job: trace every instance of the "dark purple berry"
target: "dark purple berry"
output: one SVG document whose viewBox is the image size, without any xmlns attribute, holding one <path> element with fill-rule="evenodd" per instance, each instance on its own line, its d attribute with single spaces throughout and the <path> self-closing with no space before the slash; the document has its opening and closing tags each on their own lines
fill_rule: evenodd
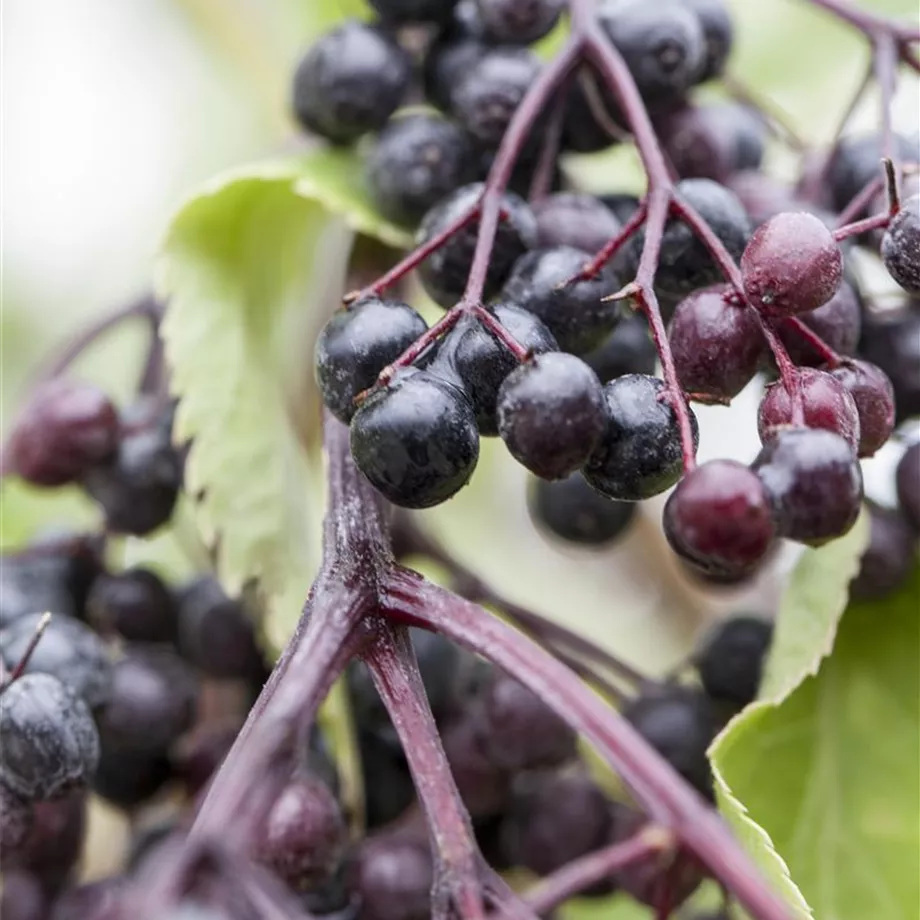
<svg viewBox="0 0 920 920">
<path fill-rule="evenodd" d="M 900 210 L 891 220 L 882 238 L 880 250 L 883 262 L 892 278 L 905 290 L 914 295 L 920 295 L 920 195 L 914 195 L 903 202 Z"/>
<path fill-rule="evenodd" d="M 853 360 L 844 362 L 829 372 L 847 391 L 853 399 L 859 418 L 859 433 L 858 455 L 862 457 L 870 457 L 886 443 L 894 427 L 895 419 L 894 393 L 891 382 L 881 369 L 866 361 Z"/>
<path fill-rule="evenodd" d="M 758 414 L 758 429 L 762 443 L 766 443 L 777 429 L 797 424 L 812 429 L 824 429 L 841 435 L 856 452 L 860 442 L 860 430 L 859 415 L 855 401 L 843 383 L 829 373 L 809 368 L 800 368 L 795 373 L 799 389 L 799 396 L 789 390 L 783 381 L 772 384 L 768 389 L 761 403 Z M 795 410 L 795 404 L 800 395 L 801 401 L 802 417 L 798 420 Z"/>
<path fill-rule="evenodd" d="M 503 296 L 539 317 L 552 333 L 562 350 L 579 354 L 597 347 L 612 331 L 619 319 L 619 308 L 616 302 L 603 302 L 602 298 L 615 292 L 619 286 L 619 281 L 611 269 L 605 267 L 593 278 L 566 283 L 581 272 L 590 260 L 589 254 L 570 247 L 562 246 L 549 249 L 538 249 L 523 255 L 516 263 L 503 291 Z"/>
<path fill-rule="evenodd" d="M 601 26 L 624 59 L 643 98 L 654 101 L 679 99 L 695 81 L 702 68 L 706 49 L 700 20 L 680 2 L 662 2 L 651 5 L 640 0 L 604 0 L 598 11 Z"/>
<path fill-rule="evenodd" d="M 467 397 L 460 389 L 429 372 L 410 369 L 396 374 L 386 386 L 378 389 L 364 402 L 352 421 L 350 433 L 351 451 L 358 467 L 368 479 L 388 500 L 403 507 L 424 508 L 439 504 L 451 497 L 469 481 L 478 460 L 479 438 L 473 410 Z"/>
<path fill-rule="evenodd" d="M 749 215 L 752 225 L 756 228 L 771 218 L 781 213 L 795 210 L 803 207 L 808 208 L 805 203 L 797 201 L 793 189 L 776 178 L 758 170 L 750 169 L 736 173 L 726 180 L 726 185 L 738 198 Z"/>
<path fill-rule="evenodd" d="M 863 336 L 860 343 L 859 355 L 879 367 L 889 379 L 893 387 L 895 397 L 896 423 L 920 414 L 920 309 L 916 306 L 909 307 L 878 318 L 866 315 L 864 319 Z"/>
<path fill-rule="evenodd" d="M 570 247 L 592 255 L 597 252 L 620 231 L 620 223 L 612 211 L 601 201 L 593 195 L 571 192 L 559 192 L 534 203 L 533 211 L 537 224 L 537 241 L 540 248 Z"/>
<path fill-rule="evenodd" d="M 735 397 L 753 378 L 765 346 L 763 335 L 753 311 L 732 299 L 730 286 L 720 285 L 695 292 L 679 303 L 670 322 L 668 335 L 680 384 L 692 399 L 703 402 L 725 403 Z"/>
<path fill-rule="evenodd" d="M 686 105 L 667 113 L 658 121 L 658 131 L 665 152 L 680 178 L 705 178 L 726 184 L 734 173 L 744 170 L 758 170 L 763 157 L 767 131 L 763 120 L 749 108 L 737 103 L 729 102 L 704 105 Z"/>
<path fill-rule="evenodd" d="M 107 574 L 96 579 L 87 602 L 87 617 L 96 629 L 103 633 L 115 632 L 124 639 L 133 642 L 174 642 L 177 634 L 177 608 L 171 591 L 154 572 L 143 568 L 134 568 L 115 574 Z"/>
<path fill-rule="evenodd" d="M 820 219 L 807 212 L 784 212 L 770 219 L 757 228 L 742 255 L 740 263 L 745 293 L 752 305 L 765 315 L 779 317 L 802 314 L 816 309 L 829 301 L 837 291 L 842 279 L 843 261 L 840 249 L 831 232 Z"/>
<path fill-rule="evenodd" d="M 705 50 L 703 65 L 696 77 L 696 82 L 703 82 L 721 75 L 724 69 L 733 44 L 734 30 L 730 12 L 724 0 L 682 0 L 683 5 L 697 16 L 703 31 Z"/>
<path fill-rule="evenodd" d="M 383 129 L 368 154 L 366 170 L 369 188 L 378 210 L 387 218 L 398 223 L 414 225 L 441 199 L 475 178 L 475 151 L 469 135 L 454 123 L 438 115 L 425 113 L 393 118 Z"/>
<path fill-rule="evenodd" d="M 609 497 L 624 501 L 638 501 L 660 493 L 678 481 L 683 468 L 679 426 L 676 413 L 662 397 L 666 385 L 661 379 L 639 374 L 630 374 L 611 381 L 604 386 L 608 416 L 606 432 L 584 470 L 585 479 L 596 489 Z M 691 411 L 690 415 L 695 445 L 698 437 L 696 420 Z"/>
<path fill-rule="evenodd" d="M 83 623 L 65 615 L 53 615 L 29 659 L 25 669 L 26 674 L 53 674 L 92 709 L 101 705 L 109 698 L 112 676 L 112 669 L 107 648 L 98 635 Z M 40 612 L 19 619 L 1 635 L 3 661 L 9 669 L 15 667 L 32 641 L 37 626 L 42 617 Z"/>
<path fill-rule="evenodd" d="M 906 450 L 899 461 L 896 473 L 896 485 L 900 509 L 916 530 L 920 531 L 920 443 L 915 443 Z"/>
<path fill-rule="evenodd" d="M 194 673 L 172 650 L 161 646 L 134 646 L 115 664 L 111 698 L 98 720 L 103 751 L 152 756 L 166 753 L 174 742 L 192 726 L 196 713 L 198 686 Z"/>
<path fill-rule="evenodd" d="M 475 412 L 477 425 L 481 436 L 494 436 L 498 434 L 497 405 L 499 388 L 506 378 L 518 365 L 517 358 L 473 315 L 461 320 L 441 341 L 429 369 L 437 374 L 446 363 L 462 384 Z M 532 354 L 556 351 L 558 346 L 550 331 L 534 314 L 514 304 L 505 302 L 493 305 L 488 309 L 521 346 Z"/>
<path fill-rule="evenodd" d="M 679 299 L 700 288 L 723 282 L 722 272 L 705 246 L 687 224 L 673 216 L 666 224 L 655 281 L 656 291 L 659 295 Z M 741 257 L 751 233 L 750 221 L 740 201 L 727 187 L 708 179 L 684 179 L 676 185 L 676 193 L 705 220 L 735 260 Z M 645 236 L 644 228 L 633 238 L 629 251 L 633 266 L 637 264 Z"/>
<path fill-rule="evenodd" d="M 793 540 L 813 545 L 820 545 L 849 531 L 857 519 L 863 495 L 863 485 L 860 467 L 853 450 L 844 438 L 832 432 L 820 429 L 780 429 L 766 444 L 755 461 L 754 468 L 770 495 L 779 534 Z"/>
<path fill-rule="evenodd" d="M 428 920 L 431 915 L 431 890 L 434 878 L 434 867 L 427 839 L 421 835 L 395 830 L 369 839 L 361 846 L 357 868 L 358 888 L 363 900 L 362 920 Z"/>
<path fill-rule="evenodd" d="M 476 733 L 484 755 L 497 767 L 510 771 L 556 766 L 575 756 L 577 739 L 576 734 L 549 706 L 527 687 L 509 676 L 496 674 L 485 692 L 479 713 Z"/>
<path fill-rule="evenodd" d="M 896 590 L 906 581 L 915 565 L 917 546 L 917 536 L 907 519 L 901 511 L 885 508 L 869 503 L 870 534 L 869 543 L 861 558 L 859 572 L 850 585 L 851 597 L 861 600 L 875 600 L 883 598 Z"/>
<path fill-rule="evenodd" d="M 540 71 L 540 61 L 530 50 L 520 48 L 501 47 L 489 50 L 474 61 L 467 71 L 458 75 L 458 80 L 450 94 L 450 112 L 461 126 L 483 146 L 497 149 L 515 112 Z"/>
<path fill-rule="evenodd" d="M 164 755 L 151 755 L 117 750 L 103 751 L 92 785 L 93 792 L 118 808 L 131 811 L 147 803 L 165 788 L 174 777 L 170 760 Z"/>
<path fill-rule="evenodd" d="M 694 689 L 676 685 L 662 685 L 645 691 L 638 697 L 628 702 L 621 712 L 623 716 L 663 758 L 701 794 L 712 798 L 712 777 L 706 752 L 719 727 L 712 705 L 704 694 Z"/>
<path fill-rule="evenodd" d="M 491 40 L 516 44 L 532 44 L 550 33 L 557 23 L 564 6 L 563 0 L 475 0 L 484 26 Z"/>
<path fill-rule="evenodd" d="M 479 220 L 474 219 L 425 260 L 418 268 L 419 276 L 426 291 L 441 307 L 449 308 L 460 300 L 466 286 L 476 242 Z M 499 224 L 487 275 L 484 296 L 488 299 L 496 294 L 504 283 L 517 259 L 536 244 L 536 224 L 532 213 L 524 201 L 514 193 L 506 193 L 502 205 L 507 216 Z M 480 182 L 460 188 L 431 209 L 424 218 L 418 232 L 417 241 L 420 245 L 429 241 L 472 210 L 478 203 L 483 187 Z"/>
<path fill-rule="evenodd" d="M 584 466 L 605 431 L 606 421 L 603 389 L 595 373 L 580 359 L 564 353 L 552 352 L 530 359 L 510 374 L 499 391 L 498 408 L 499 433 L 512 455 L 533 473 L 549 480 L 564 478 Z"/>
<path fill-rule="evenodd" d="M 391 742 L 383 739 L 376 733 L 359 730 L 357 734 L 365 798 L 365 823 L 370 830 L 390 823 L 403 814 L 416 798 L 415 787 L 404 755 L 401 750 L 395 750 Z"/>
<path fill-rule="evenodd" d="M 620 320 L 612 332 L 602 344 L 581 357 L 595 371 L 602 383 L 627 374 L 654 374 L 657 357 L 655 347 L 648 330 L 648 324 L 644 316 L 637 314 L 630 314 Z"/>
<path fill-rule="evenodd" d="M 117 448 L 119 433 L 118 417 L 114 406 L 103 391 L 89 383 L 59 378 L 42 383 L 32 394 L 10 433 L 7 446 L 9 462 L 17 474 L 33 485 L 51 487 L 66 484 L 80 477 L 93 465 L 109 458 Z"/>
<path fill-rule="evenodd" d="M 0 747 L 3 751 L 0 776 L 3 785 L 17 795 L 28 801 L 54 798 L 71 789 L 85 787 L 91 779 L 99 759 L 99 737 L 87 705 L 54 675 L 36 673 L 24 675 L 9 685 L 0 697 Z"/>
<path fill-rule="evenodd" d="M 335 313 L 322 329 L 315 345 L 315 374 L 324 403 L 340 421 L 348 423 L 357 410 L 356 396 L 374 385 L 380 372 L 427 330 L 427 324 L 413 308 L 403 302 L 368 296 Z"/>
<path fill-rule="evenodd" d="M 268 813 L 254 850 L 255 857 L 266 865 L 295 892 L 314 887 L 317 882 L 331 878 L 344 857 L 348 839 L 347 828 L 339 805 L 329 788 L 317 778 L 304 774 L 295 777 L 282 791 Z"/>
<path fill-rule="evenodd" d="M 539 528 L 564 541 L 586 546 L 600 546 L 608 544 L 626 531 L 634 518 L 637 507 L 635 503 L 617 501 L 606 497 L 589 485 L 579 471 L 561 480 L 552 483 L 534 476 L 528 487 L 528 504 L 532 520 Z"/>
<path fill-rule="evenodd" d="M 831 194 L 831 205 L 837 211 L 842 211 L 869 182 L 883 175 L 882 160 L 884 154 L 884 144 L 880 132 L 866 135 L 844 137 L 838 142 L 829 163 L 825 183 Z M 894 141 L 897 157 L 905 162 L 919 162 L 920 154 L 916 137 L 910 138 L 895 133 Z"/>
<path fill-rule="evenodd" d="M 469 72 L 489 50 L 482 37 L 466 33 L 461 29 L 451 29 L 442 37 L 431 45 L 426 54 L 423 71 L 423 79 L 425 94 L 432 104 L 443 111 L 450 111 L 452 94 L 462 76 Z M 456 9 L 474 6 L 474 0 L 463 0 Z"/>
<path fill-rule="evenodd" d="M 336 143 L 349 143 L 366 133 L 381 128 L 403 100 L 410 82 L 412 68 L 410 56 L 383 29 L 354 21 L 348 21 L 319 39 L 310 49 L 297 67 L 293 85 L 293 111 L 303 127 Z"/>
<path fill-rule="evenodd" d="M 264 664 L 251 613 L 242 600 L 229 597 L 215 578 L 205 576 L 191 582 L 182 589 L 179 598 L 179 651 L 186 660 L 209 676 L 220 679 L 246 679 L 262 673 Z"/>
<path fill-rule="evenodd" d="M 798 318 L 821 338 L 829 348 L 841 355 L 851 355 L 855 353 L 861 332 L 862 322 L 862 313 L 859 296 L 853 286 L 844 279 L 837 291 L 828 302 L 814 310 L 801 314 Z M 777 331 L 791 358 L 798 365 L 813 366 L 821 361 L 821 357 L 796 330 L 791 328 L 785 323 L 781 323 Z"/>
<path fill-rule="evenodd" d="M 769 496 L 757 475 L 742 464 L 729 460 L 712 460 L 688 473 L 669 497 L 665 507 L 663 521 L 666 537 L 676 553 L 709 576 L 721 580 L 734 581 L 750 575 L 766 557 L 776 535 Z"/>
<path fill-rule="evenodd" d="M 571 773 L 540 773 L 522 776 L 517 779 L 508 814 L 504 818 L 500 831 L 503 852 L 511 865 L 526 868 L 540 876 L 546 876 L 603 845 L 609 830 L 609 813 L 604 795 L 585 770 Z"/>
<path fill-rule="evenodd" d="M 122 421 L 123 437 L 116 455 L 112 459 L 89 470 L 82 480 L 83 488 L 101 505 L 109 532 L 144 536 L 166 523 L 172 515 L 182 483 L 183 459 L 171 441 L 172 409 L 163 410 L 154 400 L 139 404 L 128 411 Z"/>
<path fill-rule="evenodd" d="M 740 708 L 754 700 L 759 690 L 765 658 L 772 642 L 773 632 L 772 624 L 760 618 L 738 615 L 718 623 L 706 637 L 695 657 L 695 661 L 702 685 L 708 696 L 715 700 L 727 702 Z"/>
</svg>

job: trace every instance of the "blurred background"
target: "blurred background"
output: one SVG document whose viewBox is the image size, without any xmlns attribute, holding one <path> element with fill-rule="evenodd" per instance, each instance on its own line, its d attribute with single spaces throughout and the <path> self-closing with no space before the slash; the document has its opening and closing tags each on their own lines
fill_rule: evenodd
<svg viewBox="0 0 920 920">
<path fill-rule="evenodd" d="M 314 0 L 6 0 L 2 4 L 2 316 L 0 323 L 0 407 L 4 431 L 39 361 L 90 318 L 146 290 L 158 244 L 172 211 L 198 184 L 219 170 L 286 149 L 296 135 L 287 113 L 288 83 L 298 56 L 325 24 Z M 657 669 L 679 657 L 702 620 L 716 610 L 744 604 L 769 609 L 775 599 L 775 578 L 742 595 L 709 596 L 685 582 L 664 550 L 654 503 L 626 542 L 613 551 L 574 558 L 543 541 L 527 524 L 522 473 L 490 444 L 472 487 L 428 517 L 464 558 L 520 599 L 584 624 L 628 657 Z M 776 103 L 808 142 L 826 142 L 863 73 L 868 51 L 860 35 L 800 0 L 734 1 L 738 34 L 733 73 Z M 3 489 L 2 542 L 9 547 L 51 523 L 92 520 L 92 512 L 74 496 L 39 496 L 13 484 Z M 756 451 L 755 392 L 747 392 L 733 409 L 702 410 L 703 454 L 751 458 Z M 119 395 L 126 393 L 136 371 L 138 341 L 128 329 L 94 352 L 81 370 Z M 905 80 L 896 105 L 896 122 L 915 126 L 920 102 L 915 81 Z M 864 0 L 864 5 L 879 12 L 917 16 L 917 0 Z M 872 96 L 854 119 L 855 127 L 873 125 L 876 115 Z M 775 152 L 776 169 L 789 169 L 789 158 Z M 134 553 L 159 555 L 162 548 L 135 547 Z M 360 6 L 359 0 L 340 0 L 343 12 Z"/>
</svg>

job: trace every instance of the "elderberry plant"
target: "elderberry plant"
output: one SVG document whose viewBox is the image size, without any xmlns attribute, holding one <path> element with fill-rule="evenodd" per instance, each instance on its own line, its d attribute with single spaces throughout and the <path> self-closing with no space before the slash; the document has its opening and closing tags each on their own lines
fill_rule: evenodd
<svg viewBox="0 0 920 920">
<path fill-rule="evenodd" d="M 767 146 L 796 136 L 730 75 L 735 26 L 723 0 L 371 0 L 364 19 L 345 19 L 312 43 L 292 75 L 291 110 L 312 145 L 309 153 L 210 188 L 178 213 L 166 240 L 158 300 L 145 299 L 109 314 L 65 349 L 31 390 L 2 447 L 3 473 L 43 490 L 75 485 L 99 507 L 100 532 L 43 539 L 5 555 L 0 573 L 0 839 L 4 917 L 287 918 L 294 920 L 474 920 L 562 916 L 579 899 L 615 916 L 628 901 L 647 906 L 656 918 L 680 916 L 707 879 L 721 886 L 720 918 L 740 907 L 758 920 L 806 916 L 821 887 L 799 881 L 798 828 L 755 819 L 809 796 L 781 766 L 787 718 L 806 722 L 848 704 L 829 692 L 874 665 L 916 675 L 917 624 L 904 599 L 916 597 L 920 482 L 918 444 L 902 449 L 889 506 L 865 501 L 861 461 L 910 437 L 896 425 L 920 413 L 918 139 L 894 132 L 890 107 L 899 70 L 920 72 L 920 30 L 838 0 L 800 0 L 866 37 L 883 105 L 876 133 L 841 137 L 803 156 L 801 181 L 783 184 L 761 171 Z M 564 622 L 516 603 L 436 540 L 421 511 L 451 500 L 475 477 L 483 438 L 498 438 L 527 473 L 530 517 L 553 540 L 579 548 L 611 545 L 635 528 L 642 502 L 662 495 L 661 531 L 678 567 L 705 588 L 753 584 L 790 542 L 805 548 L 776 621 L 742 608 L 709 629 L 687 659 L 661 678 L 643 672 Z M 153 330 L 134 402 L 123 407 L 69 371 L 73 361 L 110 328 L 139 318 Z M 140 539 L 175 521 L 180 501 L 194 506 L 206 560 L 198 577 L 178 584 L 147 568 L 117 566 L 110 547 L 125 535 Z M 769 380 L 755 419 L 762 450 L 748 462 L 697 459 L 701 427 L 690 403 L 728 405 L 759 376 Z M 76 871 L 91 794 L 131 816 L 136 832 L 121 875 L 78 885 Z M 569 156 L 632 144 L 645 174 L 640 193 L 587 194 Z M 304 467 L 321 439 L 327 499 L 321 558 L 312 586 L 305 580 Z M 882 872 L 847 892 L 860 916 L 883 916 L 906 890 Z M 307 409 L 270 373 L 286 339 L 296 340 L 299 386 L 314 379 L 324 409 Z M 260 612 L 295 604 L 303 613 L 275 662 L 259 630 Z M 872 258 L 902 292 L 891 309 L 870 294 L 860 267 Z M 139 819 L 169 794 L 182 804 L 155 826 Z M 721 80 L 732 101 L 704 102 L 696 87 Z M 287 279 L 313 259 L 311 285 L 292 296 Z M 240 376 L 224 385 L 212 355 L 232 355 Z M 446 587 L 411 569 L 419 559 L 437 568 Z M 900 785 L 916 785 L 909 754 L 901 755 Z M 774 756 L 778 769 L 753 771 L 750 759 Z M 316 346 L 304 361 L 303 312 Z M 250 440 L 253 419 L 279 435 Z M 915 852 L 905 837 L 893 858 L 909 862 Z M 231 264 L 242 282 L 213 283 Z"/>
</svg>

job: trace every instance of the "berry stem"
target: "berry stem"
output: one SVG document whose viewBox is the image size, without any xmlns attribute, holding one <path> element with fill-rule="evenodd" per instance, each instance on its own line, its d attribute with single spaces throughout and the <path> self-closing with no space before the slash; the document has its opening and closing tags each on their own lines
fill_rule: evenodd
<svg viewBox="0 0 920 920">
<path fill-rule="evenodd" d="M 370 670 L 374 683 L 398 733 L 428 825 L 436 860 L 433 904 L 440 909 L 432 914 L 432 920 L 449 920 L 455 907 L 462 920 L 484 920 L 478 867 L 482 860 L 474 841 L 468 814 L 453 779 L 427 699 L 413 648 L 406 628 L 382 621 L 376 627 L 374 640 L 362 657 Z"/>
<path fill-rule="evenodd" d="M 24 651 L 10 673 L 4 677 L 0 685 L 0 695 L 22 675 L 51 620 L 53 615 L 49 612 L 45 612 L 39 620 L 29 641 Z"/>
<path fill-rule="evenodd" d="M 784 320 L 785 327 L 791 329 L 813 349 L 819 356 L 823 364 L 832 369 L 840 365 L 842 360 L 841 356 L 833 349 L 813 330 L 798 317 L 789 317 Z"/>
<path fill-rule="evenodd" d="M 647 215 L 647 201 L 643 199 L 635 211 L 615 236 L 608 241 L 579 274 L 565 283 L 572 283 L 579 280 L 590 280 L 620 251 L 625 244 L 644 223 Z"/>
<path fill-rule="evenodd" d="M 367 287 L 346 293 L 343 297 L 343 303 L 349 304 L 368 296 L 378 296 L 401 280 L 429 256 L 443 246 L 449 239 L 476 219 L 481 209 L 481 203 L 477 202 L 469 211 L 454 220 L 443 230 L 425 243 L 413 250 L 392 268 Z"/>
<path fill-rule="evenodd" d="M 403 570 L 394 570 L 387 582 L 393 604 L 407 621 L 440 632 L 507 671 L 544 700 L 556 713 L 591 742 L 601 756 L 619 773 L 652 819 L 673 831 L 685 844 L 758 920 L 788 920 L 789 912 L 781 900 L 771 891 L 716 812 L 705 803 L 623 718 L 606 704 L 548 652 L 478 606 Z"/>
<path fill-rule="evenodd" d="M 157 335 L 163 309 L 161 305 L 148 296 L 119 307 L 101 317 L 86 327 L 76 336 L 66 344 L 61 352 L 38 376 L 36 384 L 55 378 L 65 371 L 92 345 L 109 332 L 127 320 L 139 317 L 145 318 L 151 323 L 153 336 Z"/>
<path fill-rule="evenodd" d="M 329 507 L 324 524 L 324 554 L 322 566 L 293 635 L 261 693 L 208 792 L 191 831 L 192 838 L 226 834 L 226 815 L 239 815 L 254 797 L 254 778 L 272 777 L 277 761 L 286 762 L 296 727 L 310 723 L 336 678 L 365 639 L 358 627 L 367 613 L 375 609 L 377 599 L 374 590 L 382 568 L 392 559 L 384 533 L 381 500 L 351 462 L 347 428 L 327 414 L 324 421 Z M 251 811 L 259 812 L 271 803 L 272 798 L 266 793 Z"/>
<path fill-rule="evenodd" d="M 833 231 L 834 239 L 839 242 L 850 237 L 859 235 L 877 229 L 885 228 L 891 220 L 891 214 L 887 211 L 858 221 L 839 227 Z"/>
<path fill-rule="evenodd" d="M 564 92 L 557 90 L 558 95 L 553 104 L 547 125 L 540 154 L 528 192 L 528 200 L 531 205 L 535 204 L 546 198 L 552 187 L 553 179 L 561 143 L 566 111 L 566 98 Z"/>
<path fill-rule="evenodd" d="M 872 58 L 874 75 L 879 88 L 881 116 L 881 147 L 883 156 L 894 163 L 897 171 L 899 159 L 895 143 L 891 109 L 897 83 L 898 46 L 896 39 L 893 35 L 886 33 L 874 36 Z"/>
<path fill-rule="evenodd" d="M 609 879 L 615 872 L 653 858 L 672 848 L 675 842 L 672 835 L 661 828 L 645 827 L 631 837 L 588 854 L 572 862 L 536 884 L 526 894 L 527 901 L 537 914 L 544 914 L 592 886 Z"/>
<path fill-rule="evenodd" d="M 660 249 L 671 202 L 672 188 L 650 188 L 648 216 L 645 239 L 634 284 L 636 302 L 647 319 L 655 348 L 661 362 L 666 388 L 662 395 L 667 398 L 678 421 L 684 472 L 691 472 L 696 466 L 694 437 L 689 408 L 686 397 L 681 387 L 660 308 L 653 286 L 660 255 Z"/>
<path fill-rule="evenodd" d="M 481 302 L 501 211 L 502 200 L 516 162 L 535 122 L 556 90 L 561 86 L 575 65 L 584 48 L 580 38 L 573 35 L 552 62 L 545 66 L 518 106 L 503 137 L 485 183 L 480 203 L 480 219 L 476 244 L 462 303 L 476 305 Z"/>
</svg>

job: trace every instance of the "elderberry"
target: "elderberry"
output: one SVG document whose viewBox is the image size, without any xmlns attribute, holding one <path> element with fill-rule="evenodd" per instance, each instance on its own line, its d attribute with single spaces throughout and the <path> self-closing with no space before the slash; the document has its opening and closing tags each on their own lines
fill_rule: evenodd
<svg viewBox="0 0 920 920">
<path fill-rule="evenodd" d="M 920 295 L 920 195 L 915 195 L 903 202 L 899 211 L 891 220 L 883 236 L 880 250 L 884 264 L 892 278 L 905 290 L 914 295 Z"/>
</svg>

